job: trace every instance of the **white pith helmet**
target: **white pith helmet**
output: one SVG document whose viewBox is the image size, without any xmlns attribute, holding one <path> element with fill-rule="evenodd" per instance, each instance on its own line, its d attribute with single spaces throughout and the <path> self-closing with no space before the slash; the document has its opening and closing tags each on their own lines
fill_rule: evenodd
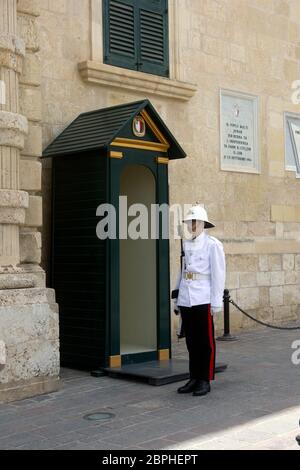
<svg viewBox="0 0 300 470">
<path fill-rule="evenodd" d="M 208 220 L 207 212 L 206 211 L 203 207 L 199 205 L 195 205 L 190 208 L 188 212 L 186 217 L 182 221 L 185 222 L 193 220 L 199 220 L 204 221 L 204 228 L 212 228 L 216 226 Z"/>
</svg>

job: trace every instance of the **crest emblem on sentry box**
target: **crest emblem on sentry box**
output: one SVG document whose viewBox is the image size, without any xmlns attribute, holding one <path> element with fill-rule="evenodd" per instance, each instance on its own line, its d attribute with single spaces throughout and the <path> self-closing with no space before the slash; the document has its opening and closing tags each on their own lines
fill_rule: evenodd
<svg viewBox="0 0 300 470">
<path fill-rule="evenodd" d="M 136 116 L 133 120 L 133 132 L 135 136 L 140 137 L 144 137 L 146 132 L 146 126 L 144 118 L 141 116 Z"/>
</svg>

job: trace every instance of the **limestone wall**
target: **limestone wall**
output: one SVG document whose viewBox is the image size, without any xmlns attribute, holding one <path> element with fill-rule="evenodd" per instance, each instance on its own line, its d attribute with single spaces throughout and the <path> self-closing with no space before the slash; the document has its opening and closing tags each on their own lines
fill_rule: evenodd
<svg viewBox="0 0 300 470">
<path fill-rule="evenodd" d="M 299 180 L 293 172 L 285 171 L 283 112 L 300 113 L 300 106 L 292 103 L 292 82 L 300 79 L 299 43 L 300 31 L 300 2 L 296 0 L 170 0 L 170 35 L 172 83 L 162 79 L 149 82 L 149 94 L 144 89 L 147 77 L 143 74 L 125 71 L 122 84 L 122 70 L 102 65 L 101 0 L 49 0 L 41 3 L 41 15 L 38 19 L 40 42 L 42 117 L 43 146 L 47 145 L 65 126 L 81 112 L 148 97 L 189 155 L 185 160 L 170 162 L 170 202 L 190 203 L 198 200 L 204 203 L 211 218 L 218 227 L 209 232 L 224 241 L 228 267 L 227 284 L 232 296 L 240 305 L 263 319 L 279 322 L 300 318 L 299 304 L 300 208 Z M 220 88 L 254 94 L 259 97 L 259 149 L 261 164 L 260 174 L 220 171 L 220 140 L 219 129 L 220 107 Z M 50 161 L 44 162 L 44 236 L 43 265 L 47 266 L 49 250 L 50 189 Z M 176 277 L 180 243 L 171 241 L 171 261 L 172 283 Z M 253 326 L 232 308 L 234 329 Z M 39 93 L 34 95 L 37 101 L 41 99 Z M 179 83 L 180 93 L 173 82 Z M 196 93 L 190 85 L 196 84 Z"/>
</svg>

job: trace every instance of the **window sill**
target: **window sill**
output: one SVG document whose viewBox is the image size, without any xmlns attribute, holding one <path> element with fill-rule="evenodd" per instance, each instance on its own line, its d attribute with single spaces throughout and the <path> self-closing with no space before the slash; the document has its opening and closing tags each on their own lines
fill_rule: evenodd
<svg viewBox="0 0 300 470">
<path fill-rule="evenodd" d="M 194 96 L 197 90 L 197 85 L 184 82 L 126 69 L 113 66 L 94 61 L 86 61 L 78 64 L 78 69 L 83 80 L 87 82 L 110 87 L 114 87 L 122 89 L 158 95 L 183 101 L 187 101 Z"/>
</svg>

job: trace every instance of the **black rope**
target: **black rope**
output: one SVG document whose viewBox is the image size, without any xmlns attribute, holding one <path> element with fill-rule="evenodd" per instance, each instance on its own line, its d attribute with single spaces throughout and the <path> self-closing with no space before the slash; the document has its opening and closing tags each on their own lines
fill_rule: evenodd
<svg viewBox="0 0 300 470">
<path fill-rule="evenodd" d="M 264 326 L 275 329 L 282 330 L 300 330 L 300 326 L 292 327 L 282 327 L 269 324 L 257 319 L 253 317 L 242 309 L 231 299 L 228 301 L 231 303 L 246 316 L 252 320 Z"/>
</svg>

